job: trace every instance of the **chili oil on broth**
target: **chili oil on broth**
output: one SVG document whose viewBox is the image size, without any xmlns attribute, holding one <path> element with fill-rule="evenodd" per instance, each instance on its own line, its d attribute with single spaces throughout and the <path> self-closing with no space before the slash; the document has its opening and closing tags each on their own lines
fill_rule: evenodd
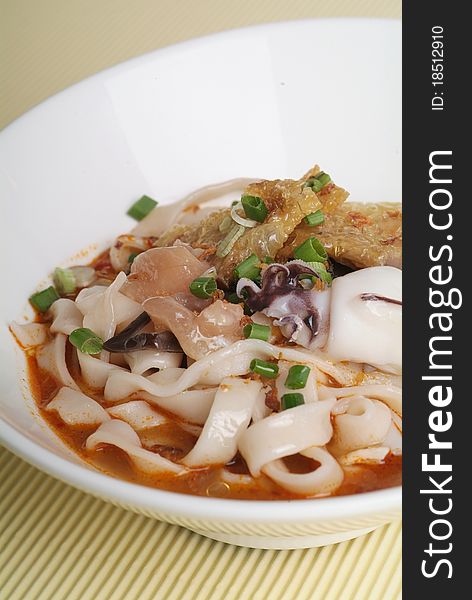
<svg viewBox="0 0 472 600">
<path fill-rule="evenodd" d="M 134 483 L 173 492 L 202 496 L 255 500 L 279 500 L 302 499 L 307 497 L 291 493 L 279 486 L 264 474 L 248 483 L 241 484 L 233 482 L 231 475 L 250 475 L 246 465 L 239 453 L 226 467 L 230 477 L 224 477 L 222 473 L 223 465 L 195 469 L 184 475 L 150 475 L 136 468 L 124 451 L 113 446 L 105 446 L 93 452 L 85 451 L 85 440 L 96 430 L 96 426 L 86 427 L 72 427 L 64 423 L 55 412 L 44 409 L 62 386 L 49 374 L 38 367 L 35 352 L 27 351 L 26 355 L 28 375 L 31 391 L 42 418 L 64 443 L 89 464 L 108 475 Z M 402 485 L 402 457 L 390 454 L 382 464 L 366 464 L 344 467 L 344 481 L 332 496 L 340 496 L 367 492 Z M 167 432 L 169 444 L 146 445 L 146 448 L 176 462 L 190 450 L 197 438 L 183 429 L 173 415 L 159 408 L 161 414 L 173 420 L 173 426 Z M 66 361 L 72 375 L 82 391 L 107 408 L 117 403 L 106 403 L 101 392 L 88 386 L 82 380 L 72 347 L 67 341 Z M 299 454 L 283 460 L 293 473 L 305 473 L 316 466 L 315 462 Z M 137 432 L 142 442 L 152 441 L 153 430 Z M 163 434 L 161 425 L 159 435 L 162 441 Z M 136 393 L 132 399 L 140 399 Z"/>
</svg>

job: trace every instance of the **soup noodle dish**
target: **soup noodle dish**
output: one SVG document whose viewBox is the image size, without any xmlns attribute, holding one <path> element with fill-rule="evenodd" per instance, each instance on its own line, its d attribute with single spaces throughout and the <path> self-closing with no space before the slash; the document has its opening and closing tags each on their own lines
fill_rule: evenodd
<svg viewBox="0 0 472 600">
<path fill-rule="evenodd" d="M 127 211 L 137 224 L 89 264 L 55 269 L 51 284 L 29 297 L 37 318 L 28 324 L 11 323 L 10 330 L 26 353 L 30 387 L 42 418 L 77 455 L 98 469 L 114 477 L 165 490 L 201 496 L 257 500 L 303 499 L 352 494 L 396 486 L 401 483 L 402 443 L 402 303 L 401 204 L 391 203 L 362 204 L 348 201 L 348 192 L 316 165 L 299 179 L 271 180 L 236 179 L 203 188 L 172 204 L 162 205 L 144 195 Z M 229 206 L 221 198 L 233 198 Z"/>
</svg>

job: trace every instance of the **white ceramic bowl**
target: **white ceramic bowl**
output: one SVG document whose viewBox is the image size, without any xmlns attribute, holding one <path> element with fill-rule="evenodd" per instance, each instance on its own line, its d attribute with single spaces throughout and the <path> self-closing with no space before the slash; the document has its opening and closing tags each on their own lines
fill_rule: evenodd
<svg viewBox="0 0 472 600">
<path fill-rule="evenodd" d="M 371 20 L 321 20 L 268 25 L 211 36 L 145 55 L 94 76 L 49 99 L 17 120 L 0 134 L 0 195 L 2 206 L 2 264 L 0 384 L 0 432 L 4 445 L 32 464 L 69 484 L 137 512 L 183 526 L 218 540 L 255 547 L 288 548 L 318 546 L 352 538 L 401 516 L 401 488 L 396 488 L 352 496 L 314 500 L 261 502 L 194 497 L 146 488 L 109 477 L 80 462 L 39 419 L 28 389 L 23 356 L 9 336 L 7 322 L 32 316 L 25 300 L 53 268 L 84 247 L 92 255 L 133 224 L 124 212 L 134 199 L 145 192 L 165 203 L 205 184 L 238 176 L 297 177 L 317 161 L 360 201 L 399 201 L 401 192 L 401 35 L 399 22 Z M 77 254 L 71 262 L 84 260 Z"/>
</svg>

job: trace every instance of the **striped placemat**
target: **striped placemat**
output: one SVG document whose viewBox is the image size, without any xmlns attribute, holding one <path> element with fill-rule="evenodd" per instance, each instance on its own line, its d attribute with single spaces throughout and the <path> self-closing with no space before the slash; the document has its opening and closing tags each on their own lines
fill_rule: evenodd
<svg viewBox="0 0 472 600">
<path fill-rule="evenodd" d="M 317 549 L 285 551 L 247 549 L 216 542 L 179 527 L 170 525 L 128 512 L 81 492 L 42 473 L 4 449 L 0 449 L 0 598 L 19 600 L 87 600 L 91 599 L 138 600 L 164 599 L 231 600 L 255 599 L 288 600 L 398 600 L 401 596 L 401 524 L 395 523 L 352 541 Z"/>
<path fill-rule="evenodd" d="M 163 599 L 230 600 L 259 599 L 282 600 L 398 600 L 401 596 L 401 525 L 394 523 L 356 540 L 319 549 L 288 551 L 251 550 L 215 542 L 183 529 L 130 513 L 80 492 L 44 474 L 0 447 L 0 599 L 89 600 L 94 599 L 159 600 Z M 0 23 L 0 47 L 8 60 L 0 61 L 0 128 L 46 97 L 97 71 L 147 51 L 206 33 L 263 22 L 302 18 L 345 16 L 401 17 L 401 0 L 201 0 L 99 0 L 43 0 L 39 2 L 16 0 L 2 4 Z"/>
</svg>

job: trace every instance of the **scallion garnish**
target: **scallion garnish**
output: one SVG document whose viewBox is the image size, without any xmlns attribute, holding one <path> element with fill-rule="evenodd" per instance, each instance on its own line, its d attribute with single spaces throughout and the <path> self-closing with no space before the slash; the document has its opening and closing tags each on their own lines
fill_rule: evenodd
<svg viewBox="0 0 472 600">
<path fill-rule="evenodd" d="M 324 215 L 322 211 L 321 210 L 317 210 L 316 212 L 310 214 L 305 217 L 305 222 L 308 226 L 313 227 L 318 225 L 324 222 Z"/>
<path fill-rule="evenodd" d="M 321 172 L 317 175 L 309 178 L 305 183 L 305 187 L 311 187 L 315 193 L 319 192 L 324 186 L 328 184 L 331 180 L 330 176 L 327 173 Z"/>
<path fill-rule="evenodd" d="M 281 406 L 282 410 L 286 410 L 298 406 L 302 405 L 305 403 L 303 394 L 299 393 L 289 393 L 283 395 L 281 399 Z"/>
<path fill-rule="evenodd" d="M 264 202 L 260 197 L 248 195 L 242 195 L 241 201 L 244 211 L 247 217 L 261 223 L 264 221 L 268 213 L 268 210 Z"/>
<path fill-rule="evenodd" d="M 235 223 L 230 229 L 224 239 L 220 241 L 217 247 L 216 256 L 222 258 L 228 255 L 231 250 L 238 239 L 245 233 L 246 229 L 245 227 L 239 224 Z"/>
<path fill-rule="evenodd" d="M 310 237 L 304 242 L 294 250 L 294 256 L 298 259 L 302 260 L 306 262 L 323 262 L 327 260 L 328 256 L 326 251 L 324 247 L 320 241 L 315 237 Z"/>
<path fill-rule="evenodd" d="M 261 273 L 260 262 L 259 258 L 254 254 L 253 254 L 239 264 L 234 270 L 234 274 L 237 279 L 246 278 L 253 280 L 257 279 Z"/>
<path fill-rule="evenodd" d="M 233 304 L 239 304 L 243 302 L 243 299 L 238 296 L 235 292 L 228 294 L 226 298 L 227 301 Z"/>
<path fill-rule="evenodd" d="M 306 182 L 304 187 L 310 187 L 316 193 L 318 193 L 322 188 L 323 187 L 320 181 L 315 177 L 310 177 Z"/>
<path fill-rule="evenodd" d="M 267 264 L 273 264 L 275 262 L 270 256 L 266 256 L 263 260 L 264 263 Z"/>
<path fill-rule="evenodd" d="M 271 378 L 272 379 L 277 377 L 279 370 L 278 365 L 274 363 L 261 360 L 256 358 L 251 361 L 250 366 L 251 371 L 267 378 Z"/>
<path fill-rule="evenodd" d="M 255 323 L 248 323 L 243 329 L 243 334 L 246 339 L 256 339 L 264 341 L 268 341 L 271 333 L 271 328 L 268 326 Z"/>
<path fill-rule="evenodd" d="M 146 195 L 144 195 L 131 206 L 127 212 L 127 214 L 136 220 L 140 221 L 150 213 L 154 209 L 157 204 L 155 200 L 150 197 Z"/>
<path fill-rule="evenodd" d="M 68 269 L 73 272 L 75 279 L 76 288 L 81 288 L 88 287 L 97 277 L 95 269 L 89 266 L 72 266 Z"/>
<path fill-rule="evenodd" d="M 138 253 L 131 253 L 128 257 L 127 261 L 130 266 L 134 261 L 135 259 L 138 255 Z"/>
<path fill-rule="evenodd" d="M 37 309 L 40 312 L 46 312 L 55 301 L 59 299 L 59 295 L 53 286 L 49 286 L 49 287 L 45 289 L 30 296 L 29 300 L 33 307 Z"/>
<path fill-rule="evenodd" d="M 305 387 L 311 370 L 310 368 L 304 365 L 293 365 L 289 370 L 288 375 L 285 382 L 285 386 L 289 389 L 301 389 Z"/>
<path fill-rule="evenodd" d="M 211 298 L 214 293 L 217 289 L 217 285 L 215 279 L 212 277 L 199 277 L 192 281 L 189 288 L 193 295 L 199 298 L 206 299 Z"/>
<path fill-rule="evenodd" d="M 324 172 L 322 172 L 317 175 L 318 182 L 319 181 L 322 185 L 322 187 L 324 187 L 329 183 L 331 182 L 331 178 L 330 175 Z"/>
<path fill-rule="evenodd" d="M 81 353 L 94 355 L 101 352 L 103 348 L 103 340 L 91 330 L 87 328 L 78 328 L 70 333 L 69 338 L 70 343 L 76 347 Z"/>
<path fill-rule="evenodd" d="M 56 290 L 62 295 L 72 294 L 76 289 L 76 279 L 74 273 L 71 269 L 65 268 L 56 268 L 53 275 L 53 279 L 55 286 Z"/>
<path fill-rule="evenodd" d="M 324 264 L 320 262 L 307 262 L 308 266 L 314 270 L 317 274 L 320 279 L 325 283 L 329 285 L 332 283 L 332 273 L 328 272 Z"/>
</svg>

